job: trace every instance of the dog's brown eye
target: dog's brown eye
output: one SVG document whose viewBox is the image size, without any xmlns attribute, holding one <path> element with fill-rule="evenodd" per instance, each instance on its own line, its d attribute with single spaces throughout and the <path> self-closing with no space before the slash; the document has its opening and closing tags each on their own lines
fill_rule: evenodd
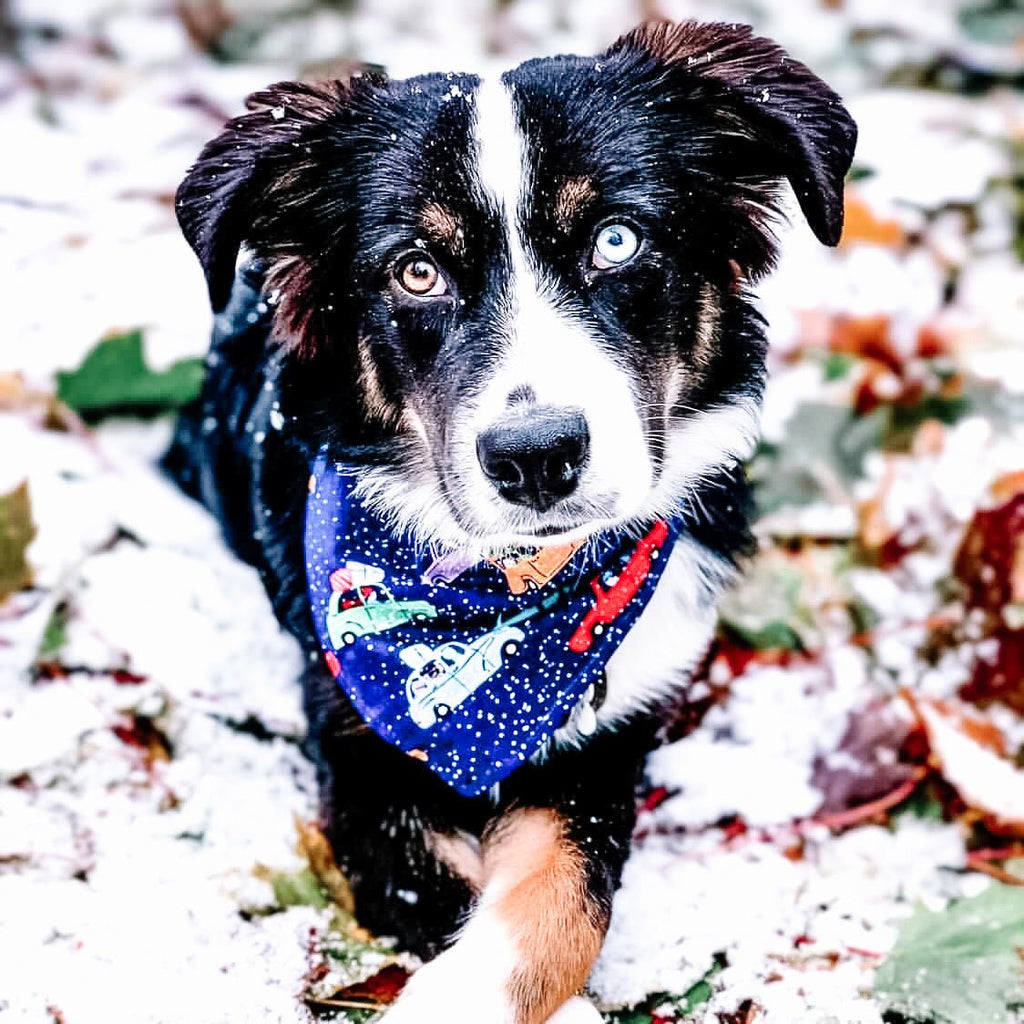
<svg viewBox="0 0 1024 1024">
<path fill-rule="evenodd" d="M 402 263 L 398 269 L 397 278 L 403 289 L 409 293 L 418 297 L 428 297 L 446 294 L 448 290 L 447 282 L 435 263 L 427 257 L 419 255 Z"/>
</svg>

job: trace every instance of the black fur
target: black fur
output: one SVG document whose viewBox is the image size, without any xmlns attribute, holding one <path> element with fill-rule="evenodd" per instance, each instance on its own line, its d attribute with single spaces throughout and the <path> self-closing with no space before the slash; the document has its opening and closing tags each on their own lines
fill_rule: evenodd
<svg viewBox="0 0 1024 1024">
<path fill-rule="evenodd" d="M 362 923 L 425 955 L 440 950 L 471 904 L 472 894 L 423 844 L 424 831 L 481 835 L 509 806 L 553 807 L 586 859 L 588 886 L 599 914 L 606 918 L 622 870 L 634 817 L 634 787 L 659 725 L 653 713 L 512 774 L 496 798 L 465 799 L 363 725 L 321 663 L 306 600 L 301 531 L 310 459 L 323 442 L 351 463 L 391 467 L 400 479 L 415 443 L 401 425 L 402 409 L 413 407 L 442 451 L 457 412 L 494 362 L 510 256 L 502 222 L 473 179 L 473 77 L 436 75 L 396 83 L 377 76 L 320 85 L 281 84 L 251 98 L 250 110 L 208 145 L 178 192 L 182 229 L 205 267 L 217 320 L 203 394 L 183 416 L 165 465 L 220 518 L 231 546 L 259 569 L 279 619 L 312 656 L 304 679 L 310 751 L 319 771 L 325 829 L 353 886 Z M 842 180 L 851 160 L 855 130 L 836 96 L 804 68 L 742 27 L 685 25 L 640 29 L 597 58 L 566 57 L 528 62 L 508 75 L 530 158 L 533 189 L 518 217 L 562 310 L 603 338 L 653 407 L 664 404 L 666 365 L 678 362 L 689 371 L 672 416 L 681 421 L 744 399 L 759 400 L 764 380 L 765 334 L 745 289 L 774 262 L 771 225 L 780 179 L 789 178 L 811 226 L 826 243 L 835 244 L 842 220 Z M 748 490 L 740 465 L 729 460 L 691 485 L 688 532 L 700 545 L 729 561 L 750 544 Z M 435 239 L 429 251 L 454 287 L 437 302 L 411 301 L 395 287 L 395 267 L 423 234 L 420 214 L 428 202 L 451 210 L 465 230 L 465 245 Z M 596 217 L 635 224 L 644 240 L 644 258 L 611 274 L 594 274 L 586 260 Z M 556 208 L 560 186 L 576 177 L 588 183 L 583 212 L 573 220 Z M 665 425 L 652 412 L 645 426 L 655 466 L 664 461 Z M 710 295 L 718 315 L 710 338 L 697 339 L 695 326 Z M 472 532 L 471 517 L 455 505 L 451 516 Z M 236 257 L 244 244 L 250 252 L 236 274 Z M 373 365 L 374 393 L 367 384 L 366 359 Z"/>
</svg>

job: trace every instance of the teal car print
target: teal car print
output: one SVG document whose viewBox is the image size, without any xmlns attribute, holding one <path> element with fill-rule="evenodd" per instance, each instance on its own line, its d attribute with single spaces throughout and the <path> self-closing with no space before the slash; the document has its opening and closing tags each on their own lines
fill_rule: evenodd
<svg viewBox="0 0 1024 1024">
<path fill-rule="evenodd" d="M 454 641 L 443 644 L 435 649 L 419 643 L 401 651 L 401 659 L 414 670 L 405 682 L 410 717 L 421 729 L 428 729 L 444 718 L 501 668 L 505 657 L 516 653 L 525 637 L 524 631 L 514 626 L 499 626 L 469 643 Z"/>
<path fill-rule="evenodd" d="M 420 600 L 398 601 L 386 586 L 378 584 L 363 586 L 343 592 L 336 591 L 331 594 L 325 620 L 326 627 L 331 644 L 337 649 L 350 645 L 364 635 L 378 633 L 411 622 L 423 622 L 437 617 L 437 609 L 428 602 Z"/>
</svg>

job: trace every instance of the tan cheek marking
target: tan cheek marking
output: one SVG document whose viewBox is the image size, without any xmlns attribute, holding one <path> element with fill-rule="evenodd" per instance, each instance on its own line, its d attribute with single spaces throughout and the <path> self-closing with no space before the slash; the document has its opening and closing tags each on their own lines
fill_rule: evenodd
<svg viewBox="0 0 1024 1024">
<path fill-rule="evenodd" d="M 712 360 L 719 331 L 720 310 L 716 288 L 706 281 L 701 287 L 699 307 L 692 356 L 695 367 L 702 371 L 706 369 Z"/>
<path fill-rule="evenodd" d="M 518 965 L 509 980 L 509 997 L 516 1010 L 516 1024 L 540 1024 L 583 987 L 602 944 L 606 925 L 605 915 L 590 901 L 586 889 L 584 858 L 580 850 L 566 839 L 564 823 L 551 809 L 524 809 L 511 812 L 485 840 L 484 857 L 487 896 L 494 895 L 489 907 L 505 924 L 518 950 Z"/>
<path fill-rule="evenodd" d="M 384 395 L 379 376 L 367 339 L 360 336 L 357 346 L 360 367 L 358 381 L 358 389 L 367 415 L 386 425 L 395 425 L 401 418 L 401 413 Z"/>
<path fill-rule="evenodd" d="M 438 203 L 432 202 L 426 205 L 422 211 L 420 220 L 425 232 L 430 236 L 446 245 L 455 255 L 462 255 L 465 251 L 465 234 L 458 217 L 450 210 Z"/>
<path fill-rule="evenodd" d="M 563 232 L 568 233 L 587 205 L 595 199 L 596 193 L 593 183 L 589 178 L 583 177 L 566 179 L 559 192 L 555 207 L 555 213 L 556 223 Z"/>
</svg>

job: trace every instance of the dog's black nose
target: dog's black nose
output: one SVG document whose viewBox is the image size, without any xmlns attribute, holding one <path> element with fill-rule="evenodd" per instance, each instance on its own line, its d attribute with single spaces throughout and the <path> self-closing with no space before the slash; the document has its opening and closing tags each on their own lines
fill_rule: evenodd
<svg viewBox="0 0 1024 1024">
<path fill-rule="evenodd" d="M 485 474 L 508 501 L 544 511 L 574 490 L 589 453 L 589 434 L 585 417 L 580 410 L 536 406 L 504 417 L 478 436 L 476 448 L 479 462 Z"/>
</svg>

